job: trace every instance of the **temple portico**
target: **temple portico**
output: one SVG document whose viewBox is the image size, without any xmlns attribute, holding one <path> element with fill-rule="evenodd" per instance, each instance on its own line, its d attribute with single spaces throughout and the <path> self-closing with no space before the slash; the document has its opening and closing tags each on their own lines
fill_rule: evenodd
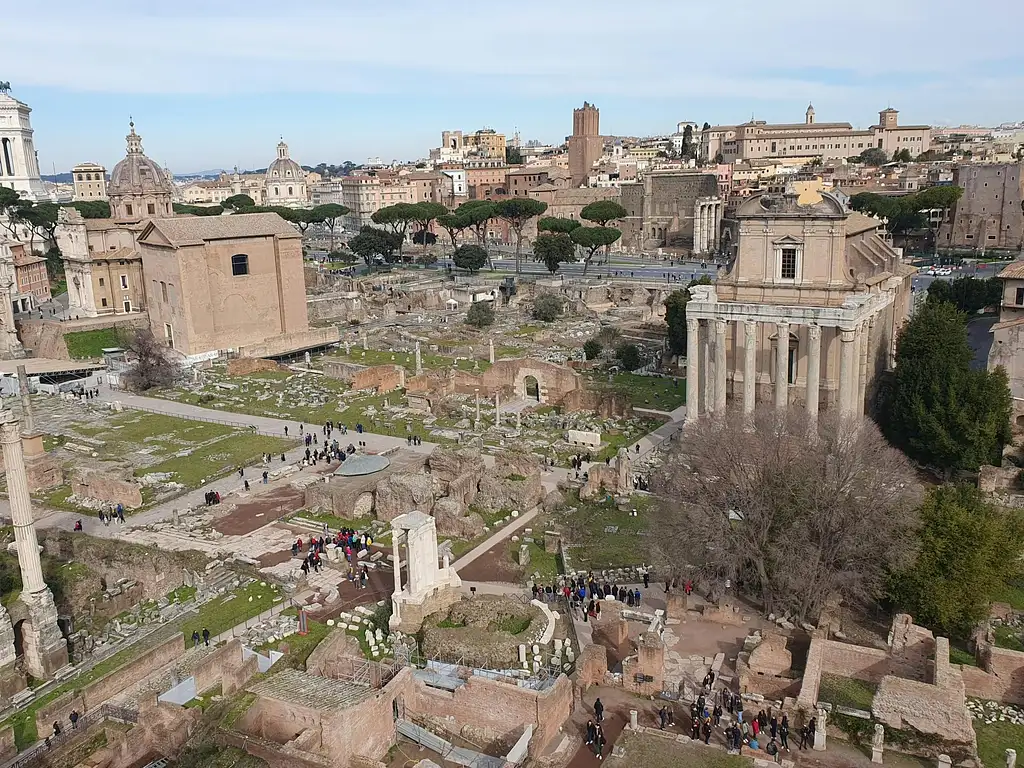
<svg viewBox="0 0 1024 768">
<path fill-rule="evenodd" d="M 724 414 L 729 400 L 750 414 L 758 402 L 771 403 L 778 410 L 804 406 L 815 420 L 821 408 L 837 408 L 846 416 L 860 416 L 870 407 L 874 377 L 894 364 L 895 334 L 907 315 L 911 269 L 900 264 L 898 256 L 873 232 L 878 222 L 847 211 L 837 199 L 825 193 L 820 203 L 800 207 L 792 198 L 747 201 L 737 213 L 736 253 L 727 271 L 714 286 L 691 286 L 687 309 L 687 359 L 688 423 L 705 413 Z"/>
<path fill-rule="evenodd" d="M 718 197 L 700 197 L 694 203 L 694 227 L 693 252 L 699 254 L 713 252 L 719 243 L 719 235 L 724 209 L 724 202 Z"/>
</svg>

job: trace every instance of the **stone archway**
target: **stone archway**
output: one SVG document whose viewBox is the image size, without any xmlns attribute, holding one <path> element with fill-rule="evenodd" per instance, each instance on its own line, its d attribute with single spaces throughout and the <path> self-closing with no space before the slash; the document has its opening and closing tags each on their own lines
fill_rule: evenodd
<svg viewBox="0 0 1024 768">
<path fill-rule="evenodd" d="M 532 375 L 526 375 L 523 380 L 523 396 L 529 400 L 531 399 L 540 402 L 540 384 L 536 376 Z"/>
</svg>

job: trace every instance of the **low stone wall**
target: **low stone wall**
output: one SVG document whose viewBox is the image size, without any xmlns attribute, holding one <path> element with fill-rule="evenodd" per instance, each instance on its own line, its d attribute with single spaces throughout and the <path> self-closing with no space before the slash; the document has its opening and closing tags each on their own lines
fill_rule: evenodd
<svg viewBox="0 0 1024 768">
<path fill-rule="evenodd" d="M 17 748 L 15 742 L 14 731 L 12 726 L 6 726 L 0 730 L 0 761 L 5 761 L 14 757 L 17 752 Z"/>
<path fill-rule="evenodd" d="M 375 389 L 378 394 L 386 393 L 404 387 L 406 382 L 406 369 L 402 366 L 388 364 L 369 367 L 355 373 L 351 378 L 352 388 L 357 390 L 370 389 Z"/>
<path fill-rule="evenodd" d="M 242 665 L 242 649 L 240 640 L 236 638 L 226 643 L 207 656 L 193 668 L 192 674 L 195 680 L 196 691 L 200 694 L 222 683 L 224 671 L 228 669 L 236 669 Z"/>
<path fill-rule="evenodd" d="M 119 503 L 129 509 L 134 509 L 142 506 L 143 502 L 140 486 L 132 480 L 109 473 L 89 468 L 79 467 L 75 472 L 71 481 L 72 493 L 79 498 L 105 502 L 115 505 Z"/>
<path fill-rule="evenodd" d="M 561 402 L 567 413 L 582 411 L 596 412 L 601 418 L 630 418 L 634 415 L 632 407 L 627 397 L 619 393 L 584 389 L 577 389 L 568 392 Z"/>
<path fill-rule="evenodd" d="M 979 646 L 978 657 L 980 668 L 966 665 L 960 667 L 967 694 L 972 697 L 996 701 L 1007 704 L 1024 705 L 1024 652 L 1004 649 L 986 643 Z"/>
<path fill-rule="evenodd" d="M 227 364 L 227 376 L 244 376 L 259 372 L 269 372 L 284 371 L 288 369 L 274 361 L 261 358 L 253 357 L 249 358 L 230 359 Z"/>
<path fill-rule="evenodd" d="M 884 650 L 863 647 L 816 637 L 811 640 L 798 700 L 802 706 L 812 707 L 817 703 L 821 673 L 826 672 L 834 675 L 878 683 L 888 672 L 890 664 L 890 654 Z"/>
<path fill-rule="evenodd" d="M 310 348 L 330 345 L 340 341 L 340 332 L 336 326 L 311 329 L 305 331 L 280 335 L 267 339 L 262 343 L 249 345 L 238 348 L 239 357 L 269 357 L 286 354 L 305 348 Z"/>
</svg>

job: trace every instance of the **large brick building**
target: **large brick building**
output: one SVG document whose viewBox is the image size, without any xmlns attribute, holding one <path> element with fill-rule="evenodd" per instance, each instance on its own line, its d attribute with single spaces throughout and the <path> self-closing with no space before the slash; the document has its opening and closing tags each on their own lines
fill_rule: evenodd
<svg viewBox="0 0 1024 768">
<path fill-rule="evenodd" d="M 968 164 L 959 166 L 954 172 L 954 183 L 963 188 L 964 192 L 948 222 L 943 223 L 939 231 L 939 246 L 947 248 L 981 250 L 1024 250 L 1024 163 L 1009 164 Z"/>
<path fill-rule="evenodd" d="M 567 138 L 569 157 L 569 168 L 573 187 L 578 187 L 584 184 L 595 162 L 600 159 L 603 149 L 603 140 L 599 131 L 599 109 L 585 101 L 582 107 L 573 111 L 573 134 Z"/>
</svg>

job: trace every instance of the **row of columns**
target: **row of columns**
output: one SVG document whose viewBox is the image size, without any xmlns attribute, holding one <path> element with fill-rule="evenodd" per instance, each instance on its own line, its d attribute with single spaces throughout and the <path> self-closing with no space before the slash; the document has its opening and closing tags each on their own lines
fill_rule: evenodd
<svg viewBox="0 0 1024 768">
<path fill-rule="evenodd" d="M 708 333 L 702 337 L 699 318 L 688 318 L 686 371 L 687 387 L 687 423 L 698 419 L 701 394 L 707 411 L 720 414 L 726 411 L 728 369 L 726 352 L 727 320 L 719 318 L 708 320 Z M 844 416 L 855 416 L 862 412 L 866 396 L 867 372 L 869 360 L 869 343 L 874 325 L 873 319 L 851 327 L 840 326 L 838 330 L 840 342 L 839 371 L 839 409 Z M 743 322 L 743 374 L 742 401 L 744 413 L 749 414 L 755 409 L 757 376 L 756 364 L 759 341 L 759 321 L 746 318 Z M 821 342 L 822 326 L 808 323 L 806 394 L 805 403 L 812 420 L 816 420 L 820 407 Z M 773 398 L 775 408 L 785 411 L 789 403 L 789 340 L 792 325 L 787 321 L 774 322 L 777 338 L 775 349 L 775 375 Z M 705 370 L 703 394 L 701 392 L 701 367 Z M 736 349 L 734 364 L 738 366 L 740 355 Z"/>
<path fill-rule="evenodd" d="M 706 200 L 698 200 L 695 205 L 694 226 L 694 253 L 707 253 L 713 251 L 718 241 L 719 228 L 725 204 L 716 199 Z"/>
</svg>

